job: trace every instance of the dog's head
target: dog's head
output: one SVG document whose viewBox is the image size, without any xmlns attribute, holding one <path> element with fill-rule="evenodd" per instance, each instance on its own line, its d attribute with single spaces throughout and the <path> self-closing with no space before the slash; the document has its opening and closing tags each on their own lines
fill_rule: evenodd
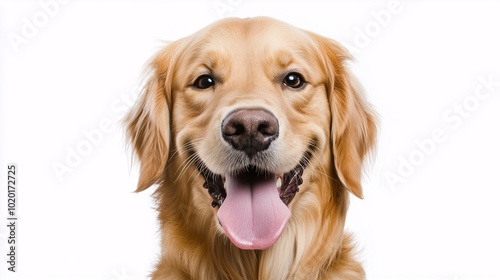
<svg viewBox="0 0 500 280">
<path fill-rule="evenodd" d="M 317 176 L 326 176 L 330 182 L 346 188 L 358 197 L 362 197 L 361 179 L 363 159 L 374 143 L 376 129 L 374 115 L 362 96 L 359 86 L 344 65 L 350 55 L 334 41 L 269 18 L 228 19 L 217 22 L 193 35 L 174 42 L 158 53 L 151 62 L 149 79 L 140 99 L 127 117 L 128 135 L 140 161 L 140 177 L 137 190 L 141 191 L 162 180 L 164 185 L 170 185 L 162 175 L 174 160 L 183 166 L 173 166 L 180 173 L 190 168 L 205 179 L 204 187 L 208 189 L 207 202 L 218 208 L 217 216 L 226 234 L 236 246 L 245 249 L 264 249 L 273 244 L 280 236 L 293 210 L 293 205 Z M 296 195 L 304 179 L 305 190 Z"/>
</svg>

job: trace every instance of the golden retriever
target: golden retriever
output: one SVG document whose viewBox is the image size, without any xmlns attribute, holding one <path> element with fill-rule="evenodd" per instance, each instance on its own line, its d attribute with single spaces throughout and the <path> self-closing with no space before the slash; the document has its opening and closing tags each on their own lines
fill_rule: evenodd
<svg viewBox="0 0 500 280">
<path fill-rule="evenodd" d="M 374 145 L 376 134 L 375 114 L 360 91 L 360 87 L 344 65 L 350 57 L 347 51 L 334 41 L 270 18 L 259 17 L 244 19 L 223 19 L 192 35 L 176 41 L 159 51 L 150 62 L 146 85 L 138 101 L 126 117 L 127 135 L 140 162 L 140 174 L 137 191 L 141 191 L 155 184 L 162 238 L 160 259 L 152 275 L 152 279 L 364 279 L 364 269 L 354 257 L 350 236 L 343 233 L 350 192 L 362 198 L 361 180 L 364 158 Z"/>
</svg>

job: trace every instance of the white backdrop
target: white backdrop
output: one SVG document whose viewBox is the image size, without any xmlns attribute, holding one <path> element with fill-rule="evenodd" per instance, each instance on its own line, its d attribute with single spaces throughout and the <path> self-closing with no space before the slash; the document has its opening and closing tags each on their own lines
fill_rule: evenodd
<svg viewBox="0 0 500 280">
<path fill-rule="evenodd" d="M 125 147 L 119 120 L 134 101 L 144 63 L 164 42 L 186 36 L 222 17 L 271 16 L 334 39 L 346 45 L 356 58 L 352 69 L 365 86 L 369 98 L 381 116 L 379 143 L 374 162 L 366 172 L 364 200 L 352 199 L 347 226 L 357 237 L 368 279 L 423 279 L 427 280 L 500 279 L 500 202 L 500 163 L 500 5 L 494 1 L 330 1 L 267 1 L 233 0 L 179 1 L 86 1 L 74 0 L 2 1 L 0 5 L 0 142 L 0 279 L 146 279 L 159 252 L 156 216 L 150 196 L 152 189 L 138 194 L 133 193 L 137 179 L 137 166 L 132 164 L 130 153 Z M 17 163 L 17 232 L 16 273 L 8 271 L 7 165 Z"/>
</svg>

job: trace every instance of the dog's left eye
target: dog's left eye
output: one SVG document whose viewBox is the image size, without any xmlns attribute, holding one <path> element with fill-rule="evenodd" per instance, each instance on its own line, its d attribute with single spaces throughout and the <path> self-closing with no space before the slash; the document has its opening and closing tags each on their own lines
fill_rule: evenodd
<svg viewBox="0 0 500 280">
<path fill-rule="evenodd" d="M 214 86 L 215 82 L 213 78 L 209 75 L 202 75 L 198 77 L 193 84 L 193 86 L 199 89 L 206 89 L 210 87 Z"/>
<path fill-rule="evenodd" d="M 301 74 L 294 72 L 287 74 L 283 80 L 283 83 L 284 85 L 293 89 L 298 89 L 302 88 L 305 84 L 305 80 Z"/>
</svg>

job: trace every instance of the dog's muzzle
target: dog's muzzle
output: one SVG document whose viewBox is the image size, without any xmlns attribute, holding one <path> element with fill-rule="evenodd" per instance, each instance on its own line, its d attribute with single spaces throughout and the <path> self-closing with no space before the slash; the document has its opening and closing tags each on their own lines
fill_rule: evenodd
<svg viewBox="0 0 500 280">
<path fill-rule="evenodd" d="M 311 154 L 308 150 L 298 165 L 287 173 L 277 174 L 265 169 L 266 164 L 259 154 L 264 153 L 269 153 L 268 148 L 279 136 L 279 123 L 277 118 L 267 110 L 261 109 L 239 109 L 228 114 L 221 122 L 221 129 L 222 137 L 235 151 L 244 152 L 243 160 L 249 159 L 248 165 L 239 166 L 227 174 L 215 174 L 208 169 L 201 159 L 197 164 L 198 169 L 205 179 L 204 185 L 213 200 L 212 207 L 219 207 L 217 214 L 221 225 L 229 238 L 237 247 L 244 249 L 263 250 L 274 244 L 281 235 L 291 215 L 291 210 L 287 207 L 298 191 L 303 181 L 302 176 Z"/>
</svg>

